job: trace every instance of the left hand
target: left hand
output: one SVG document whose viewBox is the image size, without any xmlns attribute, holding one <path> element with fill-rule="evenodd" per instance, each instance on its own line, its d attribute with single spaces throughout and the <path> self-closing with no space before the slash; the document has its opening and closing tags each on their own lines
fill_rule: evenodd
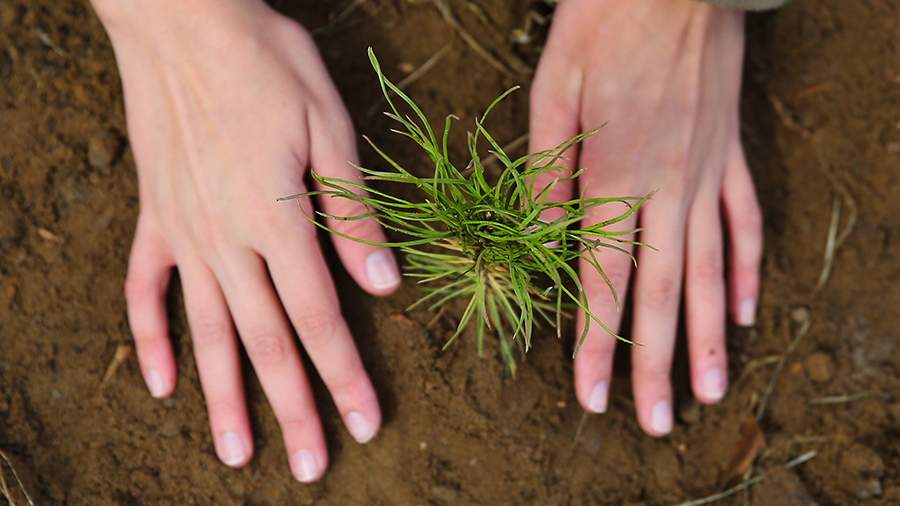
<svg viewBox="0 0 900 506">
<path fill-rule="evenodd" d="M 727 384 L 725 333 L 726 304 L 738 325 L 753 324 L 759 287 L 759 267 L 762 248 L 761 215 L 739 136 L 738 108 L 744 40 L 742 12 L 721 9 L 693 0 L 649 0 L 641 2 L 569 0 L 560 4 L 531 91 L 531 152 L 551 148 L 580 131 L 594 128 L 608 121 L 608 125 L 582 145 L 578 165 L 588 169 L 580 178 L 581 193 L 588 197 L 639 195 L 659 190 L 636 217 L 620 225 L 625 229 L 641 228 L 640 240 L 658 249 L 638 248 L 634 283 L 632 339 L 641 344 L 632 348 L 633 391 L 639 423 L 648 434 L 661 437 L 672 429 L 671 366 L 683 287 L 693 392 L 702 403 L 716 403 L 724 396 Z M 616 340 L 595 323 L 575 359 L 575 385 L 579 402 L 590 412 L 605 412 Z M 615 330 L 622 320 L 607 285 L 584 261 L 580 267 L 591 311 Z M 603 248 L 596 254 L 623 301 L 634 266 L 626 255 Z M 721 214 L 727 219 L 730 242 L 727 297 Z M 621 209 L 600 209 L 589 219 L 594 223 L 618 213 Z M 558 185 L 553 199 L 567 199 L 573 188 Z"/>
</svg>

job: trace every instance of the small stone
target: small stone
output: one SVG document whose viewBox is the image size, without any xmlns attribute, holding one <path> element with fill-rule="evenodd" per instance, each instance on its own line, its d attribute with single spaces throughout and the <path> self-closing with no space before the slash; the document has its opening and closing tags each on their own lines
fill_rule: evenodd
<svg viewBox="0 0 900 506">
<path fill-rule="evenodd" d="M 847 493 L 862 500 L 882 495 L 882 488 L 881 479 L 884 473 L 884 463 L 880 456 L 873 450 L 861 444 L 855 444 L 843 452 L 840 463 L 843 471 L 847 474 L 847 479 L 842 481 L 842 485 Z"/>
<path fill-rule="evenodd" d="M 120 154 L 122 145 L 122 141 L 120 137 L 116 132 L 108 130 L 98 133 L 91 137 L 88 143 L 88 161 L 91 166 L 97 169 L 104 169 L 110 167 Z"/>
<path fill-rule="evenodd" d="M 449 487 L 440 485 L 436 485 L 432 487 L 432 495 L 439 500 L 449 503 L 456 503 L 459 497 L 459 492 L 454 488 Z"/>
<path fill-rule="evenodd" d="M 693 424 L 699 422 L 701 415 L 701 409 L 700 404 L 693 400 L 685 401 L 679 406 L 678 413 L 679 419 L 686 424 Z"/>
<path fill-rule="evenodd" d="M 8 412 L 10 408 L 8 400 L 4 397 L 0 395 L 0 414 L 4 414 Z"/>
<path fill-rule="evenodd" d="M 791 317 L 794 322 L 800 324 L 804 323 L 809 320 L 809 310 L 804 307 L 796 307 L 791 312 Z"/>
<path fill-rule="evenodd" d="M 829 381 L 833 378 L 835 370 L 835 365 L 833 359 L 829 354 L 822 352 L 816 352 L 809 356 L 805 361 L 804 366 L 807 374 L 812 381 L 818 383 L 825 383 Z"/>
<path fill-rule="evenodd" d="M 881 481 L 878 479 L 870 479 L 862 481 L 858 484 L 855 490 L 855 497 L 861 500 L 867 500 L 876 497 L 881 496 L 883 491 Z"/>
</svg>

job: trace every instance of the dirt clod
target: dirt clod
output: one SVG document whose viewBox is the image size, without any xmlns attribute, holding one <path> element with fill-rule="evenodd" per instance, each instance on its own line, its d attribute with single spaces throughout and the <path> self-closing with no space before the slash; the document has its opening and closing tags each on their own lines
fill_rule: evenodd
<svg viewBox="0 0 900 506">
<path fill-rule="evenodd" d="M 444 503 L 451 504 L 456 504 L 459 498 L 459 492 L 456 488 L 440 485 L 434 485 L 431 490 L 433 496 Z"/>
<path fill-rule="evenodd" d="M 858 499 L 864 500 L 881 495 L 882 491 L 881 479 L 885 470 L 883 461 L 877 453 L 868 447 L 860 444 L 854 444 L 843 452 L 841 456 L 841 468 L 847 475 L 849 479 L 844 484 L 845 491 Z"/>
<path fill-rule="evenodd" d="M 7 2 L 0 3 L 0 28 L 5 28 L 13 26 L 16 22 L 19 15 L 18 10 L 18 6 Z"/>
<path fill-rule="evenodd" d="M 121 137 L 117 132 L 110 130 L 106 130 L 96 134 L 89 139 L 88 144 L 88 162 L 93 168 L 100 169 L 107 169 L 113 164 L 120 154 L 123 142 Z"/>
<path fill-rule="evenodd" d="M 769 472 L 764 481 L 752 488 L 752 504 L 772 506 L 811 506 L 815 503 L 803 483 L 794 471 L 782 468 L 778 468 Z"/>
<path fill-rule="evenodd" d="M 816 352 L 811 355 L 805 360 L 804 367 L 809 378 L 816 383 L 825 383 L 829 381 L 833 378 L 835 370 L 835 362 L 829 354 L 822 352 Z"/>
</svg>

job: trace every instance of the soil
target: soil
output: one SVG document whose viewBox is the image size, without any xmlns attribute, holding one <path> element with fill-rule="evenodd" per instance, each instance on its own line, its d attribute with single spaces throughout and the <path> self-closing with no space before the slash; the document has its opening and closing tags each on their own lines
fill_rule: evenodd
<svg viewBox="0 0 900 506">
<path fill-rule="evenodd" d="M 170 302 L 180 378 L 176 395 L 163 403 L 150 400 L 132 353 L 104 385 L 102 379 L 117 350 L 131 347 L 121 286 L 138 206 L 133 158 L 127 144 L 120 87 L 111 49 L 101 26 L 84 2 L 0 0 L 0 345 L 0 445 L 39 504 L 441 505 L 446 504 L 669 504 L 718 492 L 739 481 L 731 464 L 748 459 L 747 429 L 767 442 L 753 469 L 770 472 L 762 484 L 720 501 L 724 504 L 900 504 L 900 169 L 900 2 L 894 0 L 794 2 L 779 12 L 749 16 L 742 131 L 766 217 L 764 285 L 758 326 L 751 330 L 730 329 L 731 389 L 723 404 L 706 408 L 690 401 L 683 351 L 674 372 L 680 416 L 671 436 L 655 440 L 641 433 L 634 419 L 626 360 L 619 362 L 608 415 L 585 417 L 572 396 L 570 345 L 542 335 L 514 380 L 506 377 L 496 356 L 477 359 L 470 339 L 440 353 L 440 346 L 455 323 L 448 315 L 429 328 L 433 313 L 402 311 L 415 297 L 414 286 L 382 301 L 366 296 L 335 266 L 347 315 L 383 403 L 387 422 L 380 437 L 364 447 L 351 442 L 323 388 L 317 387 L 333 464 L 323 482 L 307 487 L 291 479 L 275 420 L 251 372 L 247 373 L 257 452 L 253 463 L 239 472 L 223 467 L 214 456 L 177 283 Z M 432 4 L 391 0 L 321 3 L 279 1 L 274 5 L 316 32 L 317 41 L 359 129 L 404 160 L 418 160 L 402 139 L 386 134 L 386 120 L 368 113 L 378 93 L 364 50 L 372 44 L 389 73 L 400 77 L 449 43 L 442 61 L 409 88 L 434 117 L 452 112 L 468 120 L 502 89 L 530 81 L 521 71 L 536 63 L 543 29 L 538 25 L 516 43 L 511 36 L 543 2 L 450 1 L 455 17 L 501 64 L 494 66 L 468 47 Z M 509 141 L 526 132 L 527 90 L 499 109 L 491 125 L 496 136 Z M 817 291 L 834 206 L 840 205 L 840 229 L 858 216 L 835 255 L 828 283 Z M 802 337 L 787 356 L 757 431 L 750 423 L 782 356 L 796 335 Z M 786 470 L 782 464 L 811 450 L 814 459 Z"/>
</svg>

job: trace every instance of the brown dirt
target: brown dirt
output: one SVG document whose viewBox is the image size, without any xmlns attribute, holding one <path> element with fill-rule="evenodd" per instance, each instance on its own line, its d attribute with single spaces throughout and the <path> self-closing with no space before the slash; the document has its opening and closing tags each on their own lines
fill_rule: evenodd
<svg viewBox="0 0 900 506">
<path fill-rule="evenodd" d="M 900 4 L 895 0 L 795 2 L 779 13 L 750 17 L 744 100 L 744 136 L 765 212 L 767 241 L 760 323 L 754 331 L 731 331 L 732 388 L 726 400 L 717 407 L 699 407 L 688 399 L 683 353 L 675 372 L 680 420 L 671 436 L 657 441 L 641 434 L 634 420 L 625 361 L 619 364 L 609 415 L 588 418 L 574 443 L 582 412 L 574 401 L 568 348 L 544 337 L 514 380 L 506 379 L 496 358 L 476 359 L 469 341 L 439 352 L 452 320 L 426 330 L 431 314 L 401 311 L 415 296 L 412 286 L 383 301 L 365 296 L 341 273 L 346 311 L 384 405 L 387 424 L 378 439 L 363 448 L 351 442 L 321 387 L 320 403 L 334 463 L 323 483 L 304 487 L 291 479 L 275 421 L 254 379 L 248 381 L 258 452 L 252 464 L 242 471 L 228 470 L 215 460 L 177 286 L 171 299 L 180 384 L 172 400 L 154 403 L 147 394 L 132 355 L 103 388 L 99 383 L 118 346 L 130 343 L 121 285 L 138 205 L 132 155 L 127 146 L 118 77 L 108 41 L 91 11 L 79 2 L 0 0 L 0 335 L 0 449 L 9 454 L 40 504 L 362 504 L 369 505 L 444 504 L 667 504 L 720 491 L 730 483 L 726 470 L 740 444 L 742 422 L 751 416 L 775 368 L 756 359 L 784 352 L 806 309 L 810 330 L 788 358 L 761 425 L 768 444 L 756 468 L 774 470 L 764 485 L 722 503 L 799 504 L 900 504 L 900 340 L 900 24 Z M 419 64 L 448 42 L 452 51 L 410 90 L 434 116 L 452 111 L 468 119 L 499 91 L 528 77 L 498 72 L 464 45 L 430 4 L 372 0 L 316 37 L 361 131 L 411 162 L 417 155 L 385 133 L 385 120 L 365 114 L 378 95 L 363 49 L 372 44 L 390 73 L 402 76 L 403 63 Z M 523 24 L 530 2 L 449 2 L 463 25 L 504 63 L 534 64 L 536 46 L 513 47 L 509 33 Z M 858 208 L 859 220 L 835 259 L 833 274 L 824 289 L 811 295 L 820 271 L 834 198 L 843 199 L 842 187 Z M 526 131 L 527 93 L 519 93 L 492 121 L 498 138 L 512 140 Z M 277 3 L 307 27 L 320 27 L 349 2 L 299 8 L 284 0 Z M 777 470 L 778 465 L 811 449 L 819 456 L 790 471 Z M 816 403 L 820 397 L 850 395 L 840 403 Z"/>
</svg>

